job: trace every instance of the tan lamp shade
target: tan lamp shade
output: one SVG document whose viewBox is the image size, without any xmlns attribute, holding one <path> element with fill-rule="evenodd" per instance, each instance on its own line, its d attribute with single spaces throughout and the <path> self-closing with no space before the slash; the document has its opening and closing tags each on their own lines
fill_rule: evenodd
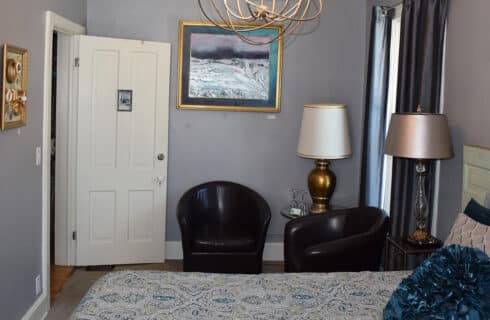
<svg viewBox="0 0 490 320">
<path fill-rule="evenodd" d="M 442 114 L 420 113 L 395 113 L 392 116 L 385 144 L 384 153 L 398 157 L 416 159 L 447 159 L 453 157 L 453 149 L 450 137 L 447 116 Z"/>
<path fill-rule="evenodd" d="M 309 104 L 304 106 L 303 115 L 297 151 L 297 155 L 302 157 L 316 159 L 338 159 L 350 157 L 352 153 L 350 139 L 347 111 L 345 105 L 339 104 L 326 103 L 324 104 Z"/>
</svg>

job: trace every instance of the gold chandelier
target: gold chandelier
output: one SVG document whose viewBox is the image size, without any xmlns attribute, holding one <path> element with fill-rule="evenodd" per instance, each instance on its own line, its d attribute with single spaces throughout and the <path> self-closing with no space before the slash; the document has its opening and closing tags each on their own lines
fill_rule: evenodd
<svg viewBox="0 0 490 320">
<path fill-rule="evenodd" d="M 302 22 L 311 21 L 319 18 L 323 8 L 323 0 L 198 0 L 199 5 L 204 16 L 213 24 L 223 29 L 233 32 L 245 42 L 254 45 L 260 45 L 269 44 L 292 33 L 299 28 Z M 283 28 L 276 37 L 263 41 L 247 36 L 247 32 L 266 28 L 273 25 L 279 25 Z M 243 26 L 243 24 L 254 24 L 254 26 Z M 214 12 L 213 16 L 208 12 Z"/>
</svg>

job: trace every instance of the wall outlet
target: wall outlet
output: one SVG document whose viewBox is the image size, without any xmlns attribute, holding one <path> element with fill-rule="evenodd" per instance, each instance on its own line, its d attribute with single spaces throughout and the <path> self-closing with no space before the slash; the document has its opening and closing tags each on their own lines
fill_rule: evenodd
<svg viewBox="0 0 490 320">
<path fill-rule="evenodd" d="M 42 289 L 41 280 L 41 279 L 40 275 L 37 275 L 35 279 L 35 292 L 36 296 L 40 294 Z"/>
<path fill-rule="evenodd" d="M 35 162 L 36 160 L 36 166 L 40 166 L 42 161 L 42 156 L 41 147 L 37 146 L 35 152 L 36 158 Z"/>
</svg>

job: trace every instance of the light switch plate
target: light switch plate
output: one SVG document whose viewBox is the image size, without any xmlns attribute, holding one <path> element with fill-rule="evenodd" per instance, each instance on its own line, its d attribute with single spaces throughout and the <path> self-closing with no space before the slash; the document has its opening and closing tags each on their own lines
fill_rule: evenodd
<svg viewBox="0 0 490 320">
<path fill-rule="evenodd" d="M 41 147 L 37 146 L 35 151 L 36 155 L 35 162 L 36 160 L 36 166 L 40 166 L 42 162 L 42 156 Z"/>
<path fill-rule="evenodd" d="M 41 284 L 41 279 L 40 275 L 37 275 L 35 279 L 35 292 L 36 296 L 40 294 L 41 292 L 42 287 Z"/>
</svg>

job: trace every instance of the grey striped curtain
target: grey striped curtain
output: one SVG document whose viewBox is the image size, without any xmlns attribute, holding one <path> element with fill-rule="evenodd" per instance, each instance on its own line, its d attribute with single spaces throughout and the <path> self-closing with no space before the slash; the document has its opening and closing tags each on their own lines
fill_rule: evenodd
<svg viewBox="0 0 490 320">
<path fill-rule="evenodd" d="M 440 105 L 442 77 L 445 26 L 449 8 L 449 0 L 404 0 L 401 25 L 401 34 L 397 96 L 397 112 L 415 112 L 419 103 L 425 112 L 435 113 L 440 111 Z M 390 217 L 392 228 L 390 233 L 394 236 L 407 236 L 415 227 L 413 209 L 416 183 L 415 182 L 415 161 L 406 159 L 394 158 Z M 427 171 L 426 186 L 430 207 L 433 203 L 434 169 L 434 162 L 428 162 Z M 432 210 L 429 210 L 429 229 Z"/>
</svg>

